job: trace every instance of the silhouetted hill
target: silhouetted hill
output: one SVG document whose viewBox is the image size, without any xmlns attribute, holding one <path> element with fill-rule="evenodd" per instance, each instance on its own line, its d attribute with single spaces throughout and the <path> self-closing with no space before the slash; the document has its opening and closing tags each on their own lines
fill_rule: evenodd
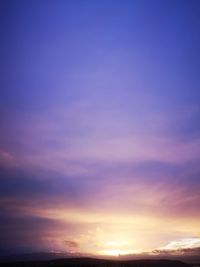
<svg viewBox="0 0 200 267">
<path fill-rule="evenodd" d="M 100 259 L 84 258 L 72 258 L 68 259 L 61 259 L 46 261 L 42 261 L 20 262 L 13 262 L 1 263 L 0 266 L 11 267 L 191 267 L 191 265 L 179 261 L 163 260 L 132 260 L 128 261 L 106 260 Z"/>
<path fill-rule="evenodd" d="M 18 254 L 12 254 L 8 255 L 0 256 L 0 262 L 25 262 L 30 261 L 28 262 L 35 261 L 47 261 L 55 259 L 63 258 L 67 259 L 68 257 L 71 258 L 72 258 L 71 254 L 68 255 L 67 253 L 43 252 L 34 252 L 36 253 Z M 78 255 L 74 256 L 76 257 L 80 256 Z"/>
</svg>

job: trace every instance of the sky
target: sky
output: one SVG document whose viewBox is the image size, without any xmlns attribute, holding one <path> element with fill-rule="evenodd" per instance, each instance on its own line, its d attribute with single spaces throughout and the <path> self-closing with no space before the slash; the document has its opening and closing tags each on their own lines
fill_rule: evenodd
<svg viewBox="0 0 200 267">
<path fill-rule="evenodd" d="M 1 44 L 0 137 L 0 226 L 1 232 L 0 253 L 11 252 L 17 253 L 39 251 L 52 251 L 100 255 L 111 255 L 141 253 L 156 250 L 169 250 L 194 249 L 200 246 L 200 119 L 200 4 L 198 0 L 73 0 L 17 0 L 1 0 Z"/>
</svg>

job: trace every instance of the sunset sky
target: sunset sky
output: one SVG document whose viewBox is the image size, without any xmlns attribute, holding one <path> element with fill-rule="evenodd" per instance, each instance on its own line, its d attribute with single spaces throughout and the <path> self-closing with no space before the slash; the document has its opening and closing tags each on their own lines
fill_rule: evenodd
<svg viewBox="0 0 200 267">
<path fill-rule="evenodd" d="M 18 0 L 2 0 L 0 13 L 1 35 L 0 148 L 0 254 L 8 252 L 57 251 L 72 253 L 111 255 L 140 253 L 157 249 L 166 250 L 200 247 L 200 49 L 200 1 L 195 0 Z"/>
</svg>

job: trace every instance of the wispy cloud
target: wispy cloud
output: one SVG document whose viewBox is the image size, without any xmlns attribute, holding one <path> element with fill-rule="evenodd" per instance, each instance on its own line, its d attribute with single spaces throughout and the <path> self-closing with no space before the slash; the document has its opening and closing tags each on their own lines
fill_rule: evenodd
<svg viewBox="0 0 200 267">
<path fill-rule="evenodd" d="M 179 240 L 170 242 L 170 243 L 165 246 L 160 248 L 162 250 L 172 250 L 189 249 L 187 248 L 193 249 L 191 248 L 196 248 L 200 247 L 200 238 L 198 237 L 194 237 L 192 238 L 186 238 Z"/>
</svg>

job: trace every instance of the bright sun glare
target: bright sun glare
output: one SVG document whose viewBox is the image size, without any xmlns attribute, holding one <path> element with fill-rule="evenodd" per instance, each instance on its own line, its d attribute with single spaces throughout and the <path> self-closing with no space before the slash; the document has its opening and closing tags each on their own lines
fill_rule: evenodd
<svg viewBox="0 0 200 267">
<path fill-rule="evenodd" d="M 121 242 L 111 241 L 104 244 L 104 249 L 100 251 L 99 250 L 99 254 L 103 255 L 112 256 L 117 256 L 130 254 L 137 253 L 137 252 L 131 249 L 128 249 L 129 242 Z"/>
<path fill-rule="evenodd" d="M 131 254 L 135 252 L 132 250 L 115 249 L 110 249 L 112 250 L 106 250 L 100 251 L 100 254 L 110 256 L 117 256 Z"/>
</svg>

